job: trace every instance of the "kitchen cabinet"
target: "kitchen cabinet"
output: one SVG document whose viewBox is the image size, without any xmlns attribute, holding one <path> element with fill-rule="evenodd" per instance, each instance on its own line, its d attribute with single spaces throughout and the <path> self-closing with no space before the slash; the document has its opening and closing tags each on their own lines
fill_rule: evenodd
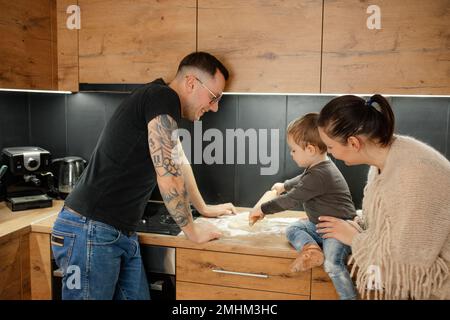
<svg viewBox="0 0 450 320">
<path fill-rule="evenodd" d="M 51 226 L 63 204 L 62 200 L 54 200 L 52 207 L 46 208 L 40 208 L 13 212 L 6 206 L 5 202 L 0 202 L 0 300 L 7 299 L 20 299 L 24 300 L 35 299 L 51 299 L 51 264 L 50 238 Z M 39 223 L 44 230 L 37 228 L 37 231 L 32 232 L 34 223 Z M 43 221 L 52 216 L 50 226 Z"/>
<path fill-rule="evenodd" d="M 0 300 L 13 300 L 30 299 L 31 296 L 30 291 L 29 248 L 29 237 L 28 232 L 18 231 L 5 236 L 0 239 Z"/>
<path fill-rule="evenodd" d="M 30 264 L 30 280 L 31 300 L 52 300 L 51 259 L 51 254 L 50 235 L 46 233 L 31 232 L 30 237 L 29 266 Z"/>
<path fill-rule="evenodd" d="M 72 91 L 75 92 L 79 90 L 79 81 L 78 77 L 79 71 L 78 58 L 78 36 L 79 30 L 76 28 L 67 28 L 67 21 L 76 13 L 70 10 L 67 14 L 67 9 L 71 6 L 79 5 L 77 0 L 54 0 L 54 14 L 53 33 L 56 35 L 55 48 L 56 63 L 57 67 L 56 73 L 58 90 Z M 79 18 L 81 19 L 81 14 Z"/>
<path fill-rule="evenodd" d="M 176 288 L 177 294 L 176 296 L 177 300 L 309 300 L 309 296 L 288 294 L 268 291 L 243 289 L 242 288 L 221 286 L 209 285 L 181 281 L 177 281 Z"/>
<path fill-rule="evenodd" d="M 245 2 L 234 0 L 191 0 L 187 1 L 127 0 L 78 0 L 81 11 L 81 30 L 64 29 L 66 0 L 58 1 L 57 58 L 58 88 L 72 88 L 79 83 L 146 83 L 159 76 L 169 80 L 175 75 L 177 63 L 188 53 L 196 50 L 211 52 L 225 62 L 232 75 L 225 90 L 229 92 L 326 93 L 442 94 L 450 93 L 450 23 L 449 0 L 436 0 L 429 3 L 418 0 L 387 1 L 383 0 L 367 1 L 326 0 L 278 1 L 250 0 Z M 380 9 L 381 29 L 369 29 L 366 24 L 372 13 L 367 13 L 368 5 L 377 5 Z"/>
<path fill-rule="evenodd" d="M 332 283 L 328 276 L 321 267 L 304 272 L 296 273 L 289 272 L 289 267 L 293 260 L 288 258 L 231 253 L 227 252 L 216 252 L 204 250 L 196 250 L 181 248 L 177 248 L 176 255 L 176 295 L 178 300 L 187 299 L 271 299 L 296 300 L 323 299 L 337 299 L 337 295 Z"/>
<path fill-rule="evenodd" d="M 12 1 L 4 0 L 0 0 L 0 33 L 2 38 L 0 46 L 0 54 L 2 61 L 0 65 L 0 88 L 31 89 L 54 89 L 56 85 L 54 72 L 55 68 L 55 63 L 53 47 L 54 47 L 54 39 L 52 36 L 52 0 L 18 0 Z"/>
<path fill-rule="evenodd" d="M 29 230 L 22 231 L 13 233 L 0 239 L 0 300 L 8 299 L 21 300 L 49 300 L 52 298 L 51 287 L 51 259 L 50 238 L 49 234 L 45 233 L 29 232 Z"/>
<path fill-rule="evenodd" d="M 78 0 L 81 12 L 81 27 L 79 31 L 79 83 L 147 83 L 158 77 L 162 77 L 166 80 L 171 80 L 175 75 L 180 60 L 187 54 L 196 50 L 196 0 L 174 0 L 168 1 L 146 0 L 103 0 L 99 1 L 89 0 Z"/>
<path fill-rule="evenodd" d="M 176 252 L 177 268 L 176 272 L 177 278 L 177 299 L 210 299 L 215 297 L 209 295 L 210 290 L 195 290 L 191 292 L 188 283 L 208 285 L 213 285 L 212 292 L 218 292 L 225 291 L 227 295 L 239 299 L 246 299 L 252 296 L 258 296 L 258 293 L 252 293 L 251 290 L 259 290 L 259 299 L 276 298 L 270 295 L 266 296 L 266 291 L 280 297 L 289 297 L 293 299 L 309 299 L 311 272 L 293 273 L 288 272 L 292 259 L 270 257 L 198 250 L 184 249 L 178 248 Z M 234 288 L 247 289 L 235 291 Z"/>
<path fill-rule="evenodd" d="M 323 41 L 322 93 L 369 93 L 424 94 L 450 94 L 450 0 L 436 0 L 432 1 L 412 0 L 391 1 L 383 0 L 368 1 L 326 0 L 324 4 Z M 369 29 L 366 23 L 371 14 L 366 12 L 369 5 L 378 5 L 381 29 Z"/>
<path fill-rule="evenodd" d="M 143 245 L 161 246 L 175 248 L 176 280 L 176 298 L 181 300 L 186 299 L 255 299 L 294 300 L 315 299 L 337 299 L 338 297 L 331 280 L 321 266 L 301 273 L 289 273 L 289 266 L 297 255 L 295 251 L 281 235 L 263 235 L 225 237 L 218 240 L 202 244 L 196 244 L 190 241 L 184 235 L 173 236 L 149 233 L 139 233 L 139 242 Z M 50 266 L 45 266 L 50 259 L 50 250 L 49 237 L 58 211 L 55 207 L 53 215 L 32 224 L 32 230 L 31 237 L 38 237 L 39 244 L 35 244 L 31 249 L 31 269 L 32 296 L 34 300 L 37 296 L 35 292 L 37 280 L 45 283 L 43 291 L 44 298 L 51 296 L 47 280 L 50 276 Z M 289 211 L 273 215 L 280 217 L 297 217 L 305 214 L 294 211 Z M 238 208 L 238 210 L 248 210 L 248 208 Z M 59 201 L 57 207 L 63 204 Z M 237 272 L 244 274 L 233 274 Z"/>
<path fill-rule="evenodd" d="M 322 13 L 322 0 L 299 1 L 295 0 L 279 1 L 252 0 L 248 1 L 228 0 L 198 0 L 198 50 L 210 52 L 223 60 L 230 70 L 231 76 L 226 91 L 241 92 L 320 92 L 320 76 Z"/>
<path fill-rule="evenodd" d="M 230 92 L 311 93 L 450 94 L 450 0 L 436 0 L 429 2 L 418 0 L 387 1 L 307 0 L 266 1 L 260 0 L 239 1 L 235 0 L 173 0 L 169 1 L 147 0 L 23 0 L 12 1 L 0 0 L 0 33 L 3 37 L 1 44 L 0 88 L 49 89 L 78 91 L 79 83 L 146 83 L 158 77 L 170 80 L 174 77 L 178 63 L 187 54 L 196 50 L 211 52 L 223 61 L 230 70 L 230 78 L 225 89 Z M 80 29 L 69 29 L 66 23 L 71 14 L 67 9 L 75 4 L 80 7 Z M 367 24 L 375 12 L 367 9 L 375 4 L 379 9 L 380 29 L 370 29 Z"/>
</svg>

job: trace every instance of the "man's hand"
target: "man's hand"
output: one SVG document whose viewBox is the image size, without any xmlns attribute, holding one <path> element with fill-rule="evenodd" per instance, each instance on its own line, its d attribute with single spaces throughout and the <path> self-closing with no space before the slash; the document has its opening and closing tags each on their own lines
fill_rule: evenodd
<svg viewBox="0 0 450 320">
<path fill-rule="evenodd" d="M 323 234 L 322 237 L 325 238 L 334 238 L 338 240 L 344 244 L 351 246 L 352 241 L 355 235 L 359 233 L 357 229 L 352 225 L 346 221 L 342 219 L 337 218 L 328 216 L 320 216 L 319 219 L 320 223 L 316 225 L 318 233 Z"/>
<path fill-rule="evenodd" d="M 216 239 L 221 238 L 222 234 L 219 229 L 212 224 L 208 222 L 194 222 L 182 228 L 183 232 L 185 233 L 189 240 L 199 244 L 207 242 Z"/>
<path fill-rule="evenodd" d="M 223 203 L 225 204 L 211 205 L 207 205 L 200 211 L 199 209 L 199 211 L 203 216 L 208 217 L 217 217 L 225 215 L 232 215 L 237 213 L 236 209 L 232 203 Z"/>
<path fill-rule="evenodd" d="M 264 218 L 264 214 L 261 209 L 260 207 L 256 207 L 250 212 L 249 217 L 249 225 L 251 226 L 257 222 L 258 220 L 262 220 Z"/>
<path fill-rule="evenodd" d="M 277 195 L 279 195 L 283 193 L 284 191 L 285 193 L 284 183 L 276 183 L 272 186 L 271 190 L 275 190 L 277 193 Z"/>
</svg>

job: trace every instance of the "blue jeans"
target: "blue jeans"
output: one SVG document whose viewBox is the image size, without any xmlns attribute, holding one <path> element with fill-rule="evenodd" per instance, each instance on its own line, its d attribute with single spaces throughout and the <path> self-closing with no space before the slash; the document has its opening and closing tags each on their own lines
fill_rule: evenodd
<svg viewBox="0 0 450 320">
<path fill-rule="evenodd" d="M 119 300 L 132 299 L 146 300 L 150 299 L 149 289 L 144 268 L 141 257 L 137 234 L 135 233 L 128 237 L 112 226 L 76 214 L 63 208 L 59 214 L 53 228 L 51 240 L 53 256 L 57 265 L 63 271 L 62 292 L 62 300 L 69 300 L 93 299 L 108 300 L 115 299 Z"/>
<path fill-rule="evenodd" d="M 351 251 L 350 247 L 333 238 L 328 238 L 324 239 L 316 230 L 316 225 L 308 220 L 300 220 L 291 224 L 286 230 L 286 236 L 288 240 L 297 251 L 301 251 L 304 245 L 311 244 L 322 245 L 325 260 L 324 263 L 324 268 L 331 279 L 341 300 L 347 300 L 356 299 L 357 293 L 354 285 L 347 268 L 346 263 L 348 255 Z"/>
</svg>

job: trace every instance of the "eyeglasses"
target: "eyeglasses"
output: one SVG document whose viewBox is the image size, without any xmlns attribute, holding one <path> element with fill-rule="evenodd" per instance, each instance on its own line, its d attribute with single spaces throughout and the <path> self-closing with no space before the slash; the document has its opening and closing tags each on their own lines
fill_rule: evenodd
<svg viewBox="0 0 450 320">
<path fill-rule="evenodd" d="M 201 80 L 196 77 L 193 77 L 211 94 L 213 98 L 212 97 L 208 104 L 212 105 L 220 101 L 222 94 L 221 94 L 218 96 L 211 91 Z"/>
</svg>

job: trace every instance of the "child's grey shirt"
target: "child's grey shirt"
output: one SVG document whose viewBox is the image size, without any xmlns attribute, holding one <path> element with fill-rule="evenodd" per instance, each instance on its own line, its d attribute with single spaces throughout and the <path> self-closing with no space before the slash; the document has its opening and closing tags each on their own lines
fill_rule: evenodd
<svg viewBox="0 0 450 320">
<path fill-rule="evenodd" d="M 308 217 L 311 222 L 315 224 L 319 222 L 318 216 L 331 216 L 343 219 L 352 219 L 356 216 L 356 212 L 349 189 L 348 185 L 342 174 L 333 162 L 329 159 L 307 169 L 297 177 L 284 181 L 284 187 L 287 193 L 281 195 L 276 198 L 261 205 L 261 209 L 264 214 L 271 214 L 296 208 L 302 203 Z"/>
</svg>

